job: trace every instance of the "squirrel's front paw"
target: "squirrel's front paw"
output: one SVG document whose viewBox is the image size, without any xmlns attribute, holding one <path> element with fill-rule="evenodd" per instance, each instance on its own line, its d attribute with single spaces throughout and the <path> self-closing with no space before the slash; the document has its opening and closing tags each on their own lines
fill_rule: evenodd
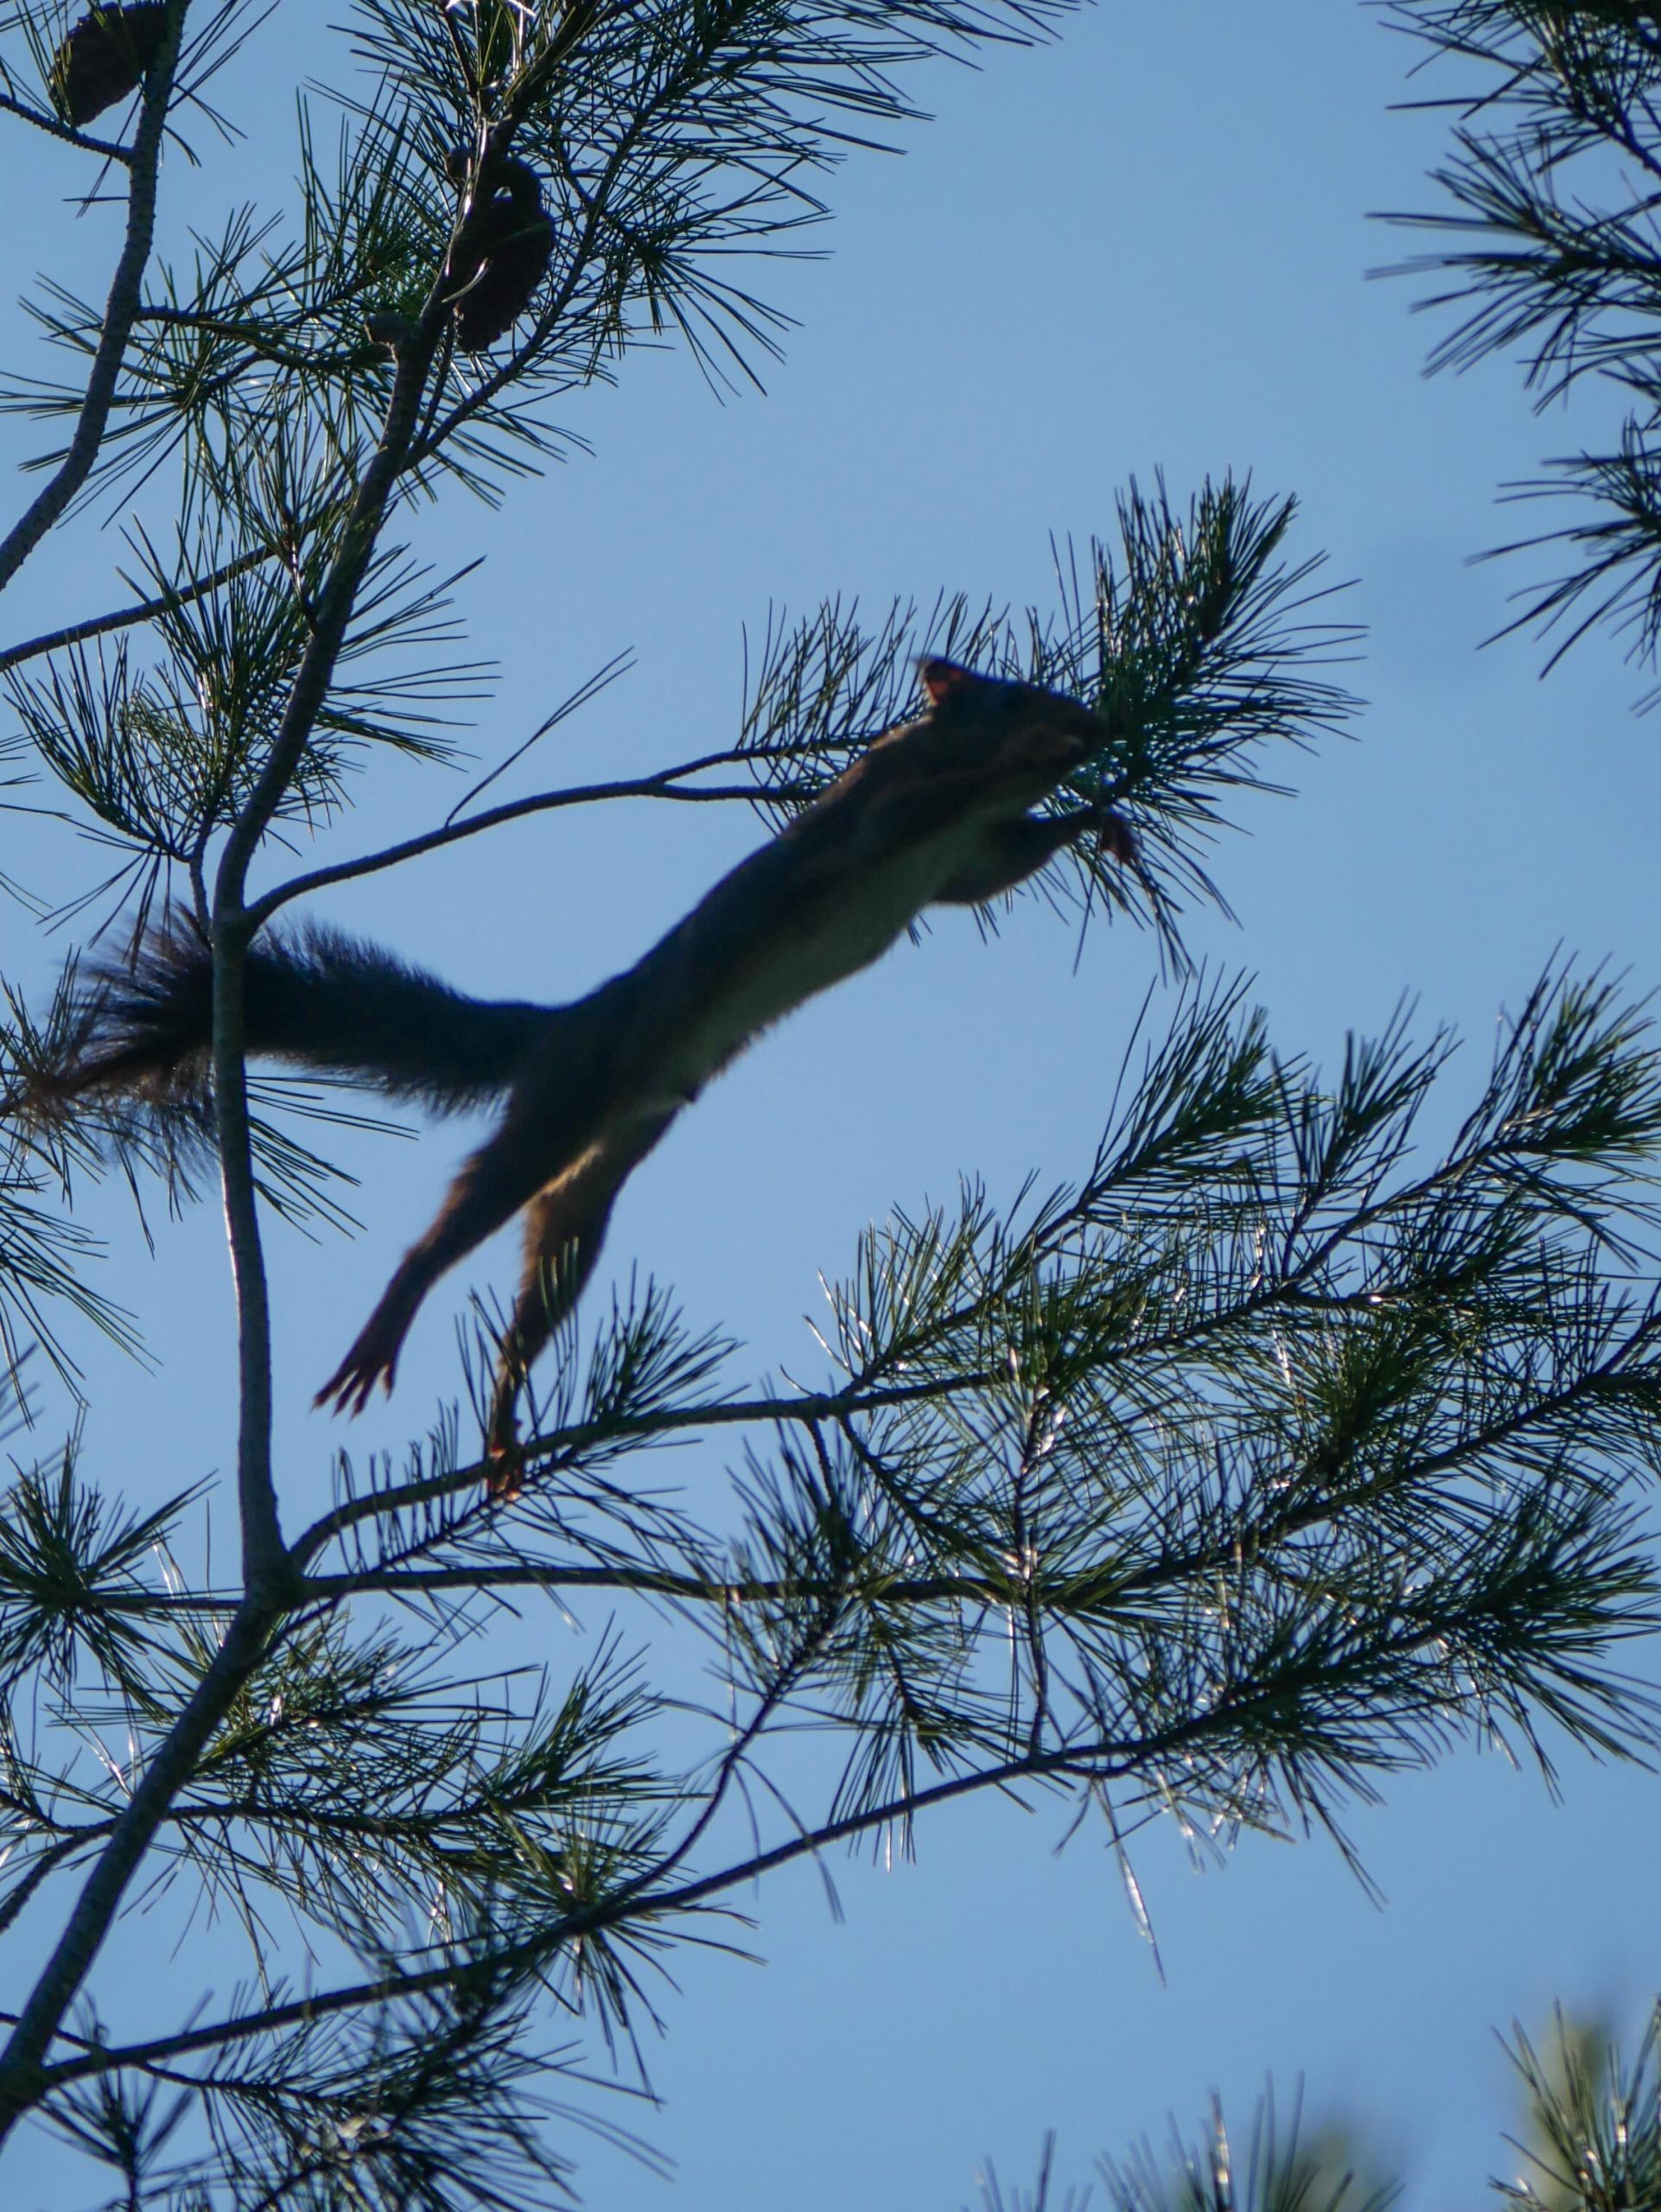
<svg viewBox="0 0 1661 2212">
<path fill-rule="evenodd" d="M 391 1394 L 404 1330 L 383 1321 L 378 1313 L 366 1325 L 336 1371 L 318 1391 L 313 1402 L 315 1407 L 330 1406 L 335 1412 L 354 1417 L 363 1412 L 378 1382 Z"/>
</svg>

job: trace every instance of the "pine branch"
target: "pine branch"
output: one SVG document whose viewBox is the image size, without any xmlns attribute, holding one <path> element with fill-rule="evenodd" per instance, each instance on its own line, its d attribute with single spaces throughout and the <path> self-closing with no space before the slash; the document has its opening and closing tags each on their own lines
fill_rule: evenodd
<svg viewBox="0 0 1661 2212">
<path fill-rule="evenodd" d="M 1495 556 L 1568 547 L 1576 558 L 1566 574 L 1519 593 L 1523 609 L 1499 635 L 1527 626 L 1554 639 L 1548 668 L 1596 626 L 1626 633 L 1633 659 L 1653 658 L 1661 600 L 1661 503 L 1653 447 L 1661 375 L 1658 368 L 1656 215 L 1661 203 L 1661 31 L 1643 8 L 1612 1 L 1543 7 L 1532 0 L 1397 0 L 1387 11 L 1393 24 L 1461 70 L 1477 89 L 1433 103 L 1461 110 L 1453 158 L 1432 173 L 1449 210 L 1391 214 L 1385 219 L 1431 233 L 1436 246 L 1393 271 L 1435 280 L 1423 306 L 1464 310 L 1454 327 L 1431 352 L 1429 367 L 1461 369 L 1497 353 L 1518 353 L 1537 411 L 1556 404 L 1588 378 L 1613 387 L 1626 415 L 1613 448 L 1554 458 L 1545 475 L 1506 487 L 1509 498 L 1568 503 L 1571 520 L 1492 549 Z"/>
<path fill-rule="evenodd" d="M 129 210 L 124 244 L 115 270 L 74 433 L 54 476 L 0 543 L 0 590 L 4 587 L 63 515 L 93 469 L 115 399 L 154 234 L 160 163 L 186 11 L 186 0 L 168 0 L 167 29 L 146 76 L 137 130 L 128 162 Z"/>
<path fill-rule="evenodd" d="M 0 672 L 48 654 L 147 622 L 176 607 L 212 595 L 237 577 L 256 569 L 272 557 L 269 552 L 259 550 L 248 552 L 189 583 L 111 613 L 67 626 L 0 651 Z"/>
<path fill-rule="evenodd" d="M 245 1602 L 231 1621 L 213 1663 L 136 1784 L 52 1951 L 0 2055 L 0 2142 L 39 2098 L 48 2077 L 42 2063 L 107 1934 L 124 1893 L 178 1789 L 190 1773 L 229 1703 L 262 1657 L 272 1617 Z"/>
</svg>

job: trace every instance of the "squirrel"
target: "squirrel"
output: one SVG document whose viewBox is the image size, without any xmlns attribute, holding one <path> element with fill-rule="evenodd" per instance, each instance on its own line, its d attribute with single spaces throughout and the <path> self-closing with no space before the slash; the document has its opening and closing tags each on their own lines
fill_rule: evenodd
<svg viewBox="0 0 1661 2212">
<path fill-rule="evenodd" d="M 1136 842 L 1126 823 L 1103 803 L 1038 816 L 1029 812 L 1101 750 L 1104 726 L 1088 707 L 1035 685 L 989 677 L 935 658 L 920 665 L 927 710 L 883 734 L 769 842 L 737 865 L 633 966 L 573 1003 L 554 1007 L 469 998 L 390 953 L 324 930 L 260 937 L 246 955 L 246 1051 L 348 1077 L 444 1111 L 506 1099 L 497 1129 L 460 1169 L 432 1225 L 407 1252 L 366 1325 L 314 1402 L 359 1414 L 379 1382 L 391 1392 L 402 1343 L 424 1296 L 443 1273 L 516 1213 L 525 1216 L 525 1260 L 518 1300 L 500 1345 L 487 1435 L 495 1495 L 513 1496 L 520 1462 L 515 1406 L 528 1370 L 592 1273 L 619 1190 L 684 1106 L 757 1035 L 814 995 L 871 963 L 932 903 L 981 905 L 1015 887 L 1062 849 L 1091 835 L 1123 864 L 1135 861 Z M 74 1058 L 37 1088 L 39 1103 L 107 1088 L 165 1096 L 200 1083 L 211 1040 L 212 953 L 200 938 L 172 927 L 150 938 L 132 969 L 106 976 L 88 1006 Z"/>
</svg>

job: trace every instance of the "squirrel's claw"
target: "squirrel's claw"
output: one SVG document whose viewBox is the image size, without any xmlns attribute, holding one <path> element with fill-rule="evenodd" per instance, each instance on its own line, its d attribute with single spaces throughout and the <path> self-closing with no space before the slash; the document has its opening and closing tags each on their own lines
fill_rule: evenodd
<svg viewBox="0 0 1661 2212">
<path fill-rule="evenodd" d="M 1099 845 L 1123 866 L 1135 866 L 1139 857 L 1138 842 L 1129 823 L 1111 806 L 1103 806 L 1095 826 Z"/>
<path fill-rule="evenodd" d="M 364 1411 L 378 1382 L 391 1395 L 403 1332 L 400 1328 L 394 1336 L 373 1317 L 336 1371 L 321 1388 L 313 1401 L 314 1408 L 330 1407 L 335 1413 L 355 1418 Z"/>
</svg>

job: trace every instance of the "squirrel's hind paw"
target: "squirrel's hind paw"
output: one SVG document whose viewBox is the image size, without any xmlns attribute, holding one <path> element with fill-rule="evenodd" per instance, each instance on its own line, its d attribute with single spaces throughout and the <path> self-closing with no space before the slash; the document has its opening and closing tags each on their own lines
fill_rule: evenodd
<svg viewBox="0 0 1661 2212">
<path fill-rule="evenodd" d="M 512 1395 L 500 1395 L 493 1410 L 486 1440 L 486 1494 L 494 1502 L 510 1503 L 521 1496 L 525 1457 Z"/>
<path fill-rule="evenodd" d="M 525 1452 L 516 1439 L 512 1444 L 493 1446 L 488 1455 L 489 1462 L 485 1478 L 487 1497 L 494 1503 L 508 1503 L 517 1500 L 523 1493 Z"/>
</svg>

